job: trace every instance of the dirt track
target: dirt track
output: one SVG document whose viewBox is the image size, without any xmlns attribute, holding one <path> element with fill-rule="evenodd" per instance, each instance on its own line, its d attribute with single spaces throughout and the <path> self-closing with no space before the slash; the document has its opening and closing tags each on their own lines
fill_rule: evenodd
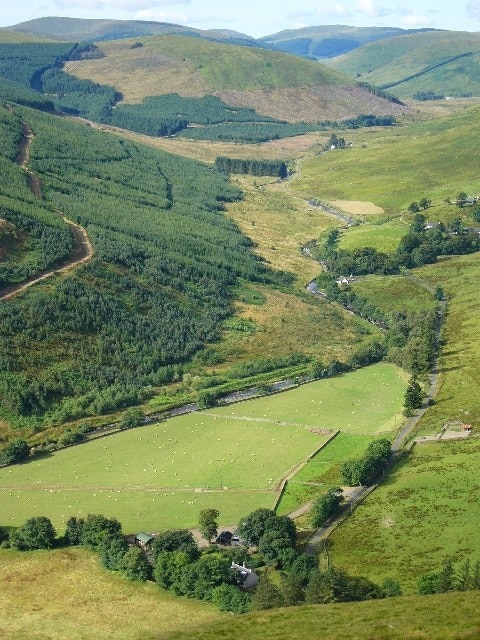
<svg viewBox="0 0 480 640">
<path fill-rule="evenodd" d="M 56 274 L 63 273 L 79 266 L 89 261 L 94 256 L 94 251 L 85 229 L 65 216 L 61 211 L 54 209 L 55 213 L 60 216 L 69 227 L 73 238 L 73 248 L 69 255 L 54 268 L 42 271 L 37 275 L 28 279 L 22 284 L 6 287 L 0 290 L 0 300 L 9 300 L 23 292 L 30 287 Z M 28 167 L 30 155 L 30 146 L 35 136 L 27 123 L 22 122 L 23 134 L 19 147 L 16 162 L 26 173 L 30 189 L 37 199 L 43 199 L 41 179 L 33 173 Z"/>
</svg>

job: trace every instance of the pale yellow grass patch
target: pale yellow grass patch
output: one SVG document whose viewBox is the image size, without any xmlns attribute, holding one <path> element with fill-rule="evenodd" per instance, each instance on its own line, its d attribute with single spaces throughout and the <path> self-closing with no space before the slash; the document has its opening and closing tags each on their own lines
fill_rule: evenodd
<svg viewBox="0 0 480 640">
<path fill-rule="evenodd" d="M 343 200 L 334 200 L 336 201 L 331 201 L 334 206 L 350 214 L 359 216 L 368 215 L 379 215 L 384 214 L 384 210 L 380 207 L 370 202 L 357 201 Z"/>
<path fill-rule="evenodd" d="M 316 239 L 336 222 L 320 210 L 313 210 L 306 201 L 290 192 L 288 182 L 275 182 L 267 178 L 250 179 L 237 177 L 235 181 L 244 192 L 244 199 L 239 202 L 227 205 L 227 212 L 240 228 L 256 245 L 255 251 L 273 268 L 290 272 L 295 274 L 303 287 L 321 271 L 319 263 L 303 254 L 302 247 L 311 240 Z"/>
<path fill-rule="evenodd" d="M 91 126 L 127 139 L 175 154 L 203 162 L 213 163 L 218 156 L 225 156 L 233 158 L 280 160 L 288 161 L 320 144 L 324 144 L 326 138 L 324 134 L 314 133 L 262 143 L 243 144 L 231 142 L 223 142 L 196 140 L 178 137 L 155 137 L 133 132 L 125 129 L 109 125 L 96 123 L 91 121 Z M 78 121 L 85 122 L 85 119 L 73 117 Z"/>
<path fill-rule="evenodd" d="M 228 336 L 223 346 L 223 354 L 228 362 L 231 353 L 234 362 L 251 360 L 258 357 L 269 357 L 284 356 L 293 353 L 303 353 L 326 360 L 341 359 L 351 354 L 362 338 L 358 334 L 353 317 L 345 312 L 313 296 L 298 296 L 260 286 L 255 287 L 267 298 L 263 305 L 251 305 L 237 302 L 236 316 L 255 321 L 256 332 Z"/>
<path fill-rule="evenodd" d="M 68 548 L 54 551 L 21 553 L 9 551 L 0 551 L 0 584 L 2 596 L 0 600 L 0 636 L 6 640 L 63 640 L 76 638 L 84 640 L 136 640 L 140 638 L 165 638 L 174 633 L 193 631 L 197 625 L 201 626 L 221 617 L 212 605 L 174 596 L 161 590 L 153 583 L 132 583 L 120 575 L 102 569 L 97 555 L 81 549 Z"/>
</svg>

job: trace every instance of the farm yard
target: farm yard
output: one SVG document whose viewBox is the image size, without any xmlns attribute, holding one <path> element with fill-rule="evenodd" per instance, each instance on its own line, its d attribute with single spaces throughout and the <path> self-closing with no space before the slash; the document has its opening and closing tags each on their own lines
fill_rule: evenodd
<svg viewBox="0 0 480 640">
<path fill-rule="evenodd" d="M 307 384 L 287 392 L 181 416 L 60 451 L 26 464 L 0 469 L 0 492 L 5 522 L 17 526 L 29 517 L 46 514 L 60 531 L 68 517 L 99 513 L 118 518 L 126 531 L 149 530 L 195 526 L 200 509 L 217 508 L 220 512 L 220 523 L 236 523 L 241 516 L 259 507 L 272 508 L 281 480 L 327 441 L 334 431 L 371 436 L 390 433 L 401 423 L 399 417 L 406 383 L 404 374 L 393 365 L 378 364 L 339 377 Z"/>
</svg>

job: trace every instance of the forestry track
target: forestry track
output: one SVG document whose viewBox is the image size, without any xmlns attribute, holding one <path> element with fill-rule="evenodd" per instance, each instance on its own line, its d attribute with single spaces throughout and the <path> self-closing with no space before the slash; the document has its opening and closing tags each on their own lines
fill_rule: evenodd
<svg viewBox="0 0 480 640">
<path fill-rule="evenodd" d="M 66 217 L 64 213 L 56 209 L 53 209 L 56 214 L 60 216 L 69 227 L 73 238 L 73 248 L 69 255 L 54 268 L 43 271 L 20 284 L 10 286 L 0 290 L 0 300 L 9 300 L 24 292 L 28 288 L 56 274 L 64 273 L 89 261 L 94 256 L 94 251 L 86 231 L 83 227 Z M 34 137 L 33 132 L 27 123 L 22 121 L 23 134 L 20 143 L 16 163 L 25 171 L 30 189 L 36 198 L 43 199 L 41 179 L 29 169 L 30 148 Z"/>
</svg>

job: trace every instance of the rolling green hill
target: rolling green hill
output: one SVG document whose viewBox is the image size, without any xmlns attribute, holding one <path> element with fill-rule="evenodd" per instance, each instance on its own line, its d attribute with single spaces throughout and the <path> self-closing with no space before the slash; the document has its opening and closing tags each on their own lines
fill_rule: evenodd
<svg viewBox="0 0 480 640">
<path fill-rule="evenodd" d="M 14 43 L 37 42 L 50 42 L 55 40 L 55 38 L 51 38 L 47 36 L 37 35 L 19 32 L 11 30 L 4 28 L 0 28 L 0 43 Z"/>
<path fill-rule="evenodd" d="M 473 107 L 450 116 L 384 131 L 359 130 L 349 133 L 353 148 L 309 158 L 302 164 L 302 175 L 294 184 L 294 189 L 306 197 L 316 197 L 328 200 L 360 200 L 372 202 L 391 215 L 405 213 L 410 203 L 427 194 L 436 206 L 426 212 L 429 217 L 446 221 L 456 214 L 456 208 L 444 204 L 445 197 L 454 197 L 461 190 L 476 194 L 480 186 L 478 175 L 470 160 L 475 155 L 476 143 L 471 131 L 480 118 L 479 107 Z M 348 180 L 343 179 L 348 174 Z"/>
<path fill-rule="evenodd" d="M 325 640 L 467 640 L 476 640 L 480 631 L 479 606 L 480 592 L 450 593 L 423 597 L 413 596 L 374 601 L 295 607 L 253 613 L 241 616 L 220 613 L 209 603 L 174 596 L 151 583 L 132 583 L 117 574 L 103 570 L 96 555 L 77 547 L 49 552 L 24 553 L 7 550 L 0 550 L 2 598 L 0 602 L 0 631 L 5 640 L 32 640 L 32 628 L 37 640 L 68 640 L 79 635 L 85 640 L 137 640 L 141 638 L 160 640 L 234 640 L 244 636 L 260 636 L 269 640 L 300 640 L 321 638 Z"/>
<path fill-rule="evenodd" d="M 479 70 L 480 50 L 480 34 L 465 32 L 434 31 L 423 33 L 416 33 L 369 43 L 332 61 L 332 68 L 348 73 L 376 86 L 387 87 L 389 92 L 396 96 L 411 97 L 420 91 L 431 91 L 435 93 L 457 97 L 467 94 L 480 95 L 480 74 Z"/>
<path fill-rule="evenodd" d="M 417 30 L 407 30 L 398 28 L 376 27 L 355 27 L 343 25 L 325 25 L 286 30 L 259 39 L 259 41 L 275 49 L 310 58 L 325 59 L 336 57 L 358 48 L 367 43 L 399 36 L 407 35 L 412 33 L 430 31 L 425 29 Z"/>
<path fill-rule="evenodd" d="M 356 84 L 351 77 L 314 62 L 283 53 L 224 44 L 203 39 L 172 35 L 139 38 L 143 46 L 131 48 L 135 41 L 127 40 L 100 43 L 105 57 L 95 60 L 85 60 L 66 64 L 65 70 L 78 77 L 99 83 L 113 85 L 129 103 L 139 102 L 147 96 L 174 93 L 189 97 L 217 96 L 231 106 L 252 108 L 260 114 L 294 122 L 344 119 L 365 113 L 398 115 L 403 108 L 371 93 Z"/>
</svg>

